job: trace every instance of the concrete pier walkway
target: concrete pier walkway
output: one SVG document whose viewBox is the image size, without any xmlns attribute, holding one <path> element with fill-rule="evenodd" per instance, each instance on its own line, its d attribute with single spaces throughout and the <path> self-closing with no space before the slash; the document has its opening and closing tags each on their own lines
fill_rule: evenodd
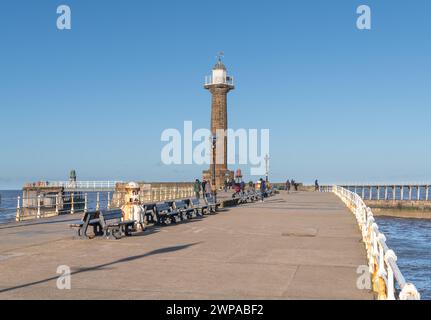
<svg viewBox="0 0 431 320">
<path fill-rule="evenodd" d="M 147 232 L 117 241 L 99 239 L 86 241 L 73 239 L 73 232 L 67 227 L 68 221 L 79 217 L 61 216 L 53 219 L 20 224 L 0 225 L 0 299 L 232 299 L 373 299 L 373 293 L 356 288 L 358 265 L 366 265 L 366 254 L 354 217 L 335 195 L 324 193 L 305 193 L 283 194 L 273 197 L 262 203 L 256 203 L 224 210 L 218 214 L 167 227 L 150 227 Z M 56 284 L 58 275 L 56 271 L 59 265 L 68 265 L 72 272 L 72 290 L 58 290 Z"/>
</svg>

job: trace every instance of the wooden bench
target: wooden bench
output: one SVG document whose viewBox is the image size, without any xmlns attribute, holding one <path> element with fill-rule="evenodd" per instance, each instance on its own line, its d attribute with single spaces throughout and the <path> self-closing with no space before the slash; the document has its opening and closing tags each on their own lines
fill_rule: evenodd
<svg viewBox="0 0 431 320">
<path fill-rule="evenodd" d="M 201 203 L 200 199 L 194 198 L 190 199 L 189 198 L 189 203 L 190 207 L 194 209 L 197 216 L 198 215 L 202 216 L 209 211 L 208 206 L 209 205 L 203 204 Z"/>
<path fill-rule="evenodd" d="M 99 217 L 100 213 L 99 211 L 88 211 L 83 214 L 81 221 L 75 221 L 69 224 L 69 227 L 75 229 L 77 233 L 78 238 L 83 239 L 88 239 L 90 238 L 87 233 L 89 227 L 92 227 L 94 236 L 102 235 L 102 231 L 100 227 L 100 221 Z"/>
<path fill-rule="evenodd" d="M 255 201 L 254 200 L 254 195 L 253 191 L 247 190 L 248 191 L 241 192 L 239 195 L 238 205 L 239 204 L 244 204 Z"/>
<path fill-rule="evenodd" d="M 256 195 L 255 197 L 257 201 L 260 200 L 260 201 L 263 200 L 264 196 L 265 196 L 263 192 L 261 190 L 257 190 L 259 191 L 256 191 Z"/>
<path fill-rule="evenodd" d="M 253 193 L 252 198 L 253 196 L 253 201 L 258 201 L 262 199 L 262 192 L 259 190 L 254 190 Z"/>
<path fill-rule="evenodd" d="M 162 224 L 169 225 L 169 224 L 178 222 L 179 218 L 179 214 L 178 211 L 173 209 L 168 203 L 164 202 L 165 203 L 160 203 L 156 204 L 155 209 L 157 218 L 157 222 L 158 224 Z"/>
<path fill-rule="evenodd" d="M 141 217 L 141 221 L 147 221 L 148 223 L 152 223 L 156 224 L 158 221 L 157 222 L 156 208 L 156 204 L 154 203 L 149 203 L 141 206 L 142 208 Z"/>
<path fill-rule="evenodd" d="M 195 211 L 192 207 L 191 209 L 184 200 L 179 200 L 174 202 L 175 208 L 178 212 L 179 213 L 182 220 L 192 219 L 194 217 Z"/>
<path fill-rule="evenodd" d="M 246 195 L 248 203 L 249 202 L 253 202 L 257 201 L 261 199 L 260 194 L 261 196 L 260 191 L 250 190 L 249 190 Z"/>
<path fill-rule="evenodd" d="M 270 197 L 276 195 L 276 193 L 275 189 L 272 188 L 267 190 L 267 195 Z"/>
<path fill-rule="evenodd" d="M 118 210 L 113 210 L 100 212 L 99 221 L 104 237 L 114 239 L 119 239 L 125 236 L 132 236 L 131 231 L 136 221 L 132 220 L 122 221 L 123 216 L 122 212 L 119 208 Z"/>
<path fill-rule="evenodd" d="M 209 209 L 209 213 L 213 212 L 214 213 L 216 212 L 218 208 L 221 204 L 220 203 L 216 203 L 213 194 L 207 194 L 205 198 L 206 204 L 207 204 Z"/>
</svg>

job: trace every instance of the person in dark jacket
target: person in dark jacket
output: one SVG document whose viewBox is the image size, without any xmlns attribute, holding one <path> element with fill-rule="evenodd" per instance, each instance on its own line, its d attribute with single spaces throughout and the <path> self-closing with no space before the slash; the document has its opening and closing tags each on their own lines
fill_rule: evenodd
<svg viewBox="0 0 431 320">
<path fill-rule="evenodd" d="M 285 188 L 288 193 L 290 193 L 291 184 L 289 178 L 286 182 Z"/>
<path fill-rule="evenodd" d="M 245 192 L 245 182 L 243 181 L 241 181 L 240 186 L 242 194 L 243 193 Z"/>
<path fill-rule="evenodd" d="M 206 189 L 206 184 L 207 184 L 206 180 L 203 180 L 201 184 L 201 188 L 203 196 L 205 197 Z"/>
<path fill-rule="evenodd" d="M 199 180 L 200 179 L 196 179 L 195 183 L 194 184 L 194 189 L 195 195 L 197 199 L 200 199 L 201 183 Z"/>
<path fill-rule="evenodd" d="M 265 201 L 264 200 L 266 189 L 266 184 L 265 182 L 261 177 L 260 182 L 260 191 L 262 195 L 261 202 Z"/>
</svg>

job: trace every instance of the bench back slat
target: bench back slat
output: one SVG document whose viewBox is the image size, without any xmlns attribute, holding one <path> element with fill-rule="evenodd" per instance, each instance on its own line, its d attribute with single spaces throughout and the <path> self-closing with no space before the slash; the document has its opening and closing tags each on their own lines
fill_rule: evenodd
<svg viewBox="0 0 431 320">
<path fill-rule="evenodd" d="M 156 209 L 158 213 L 167 212 L 165 211 L 169 211 L 171 210 L 171 206 L 170 208 L 169 204 L 165 203 L 158 203 L 160 204 L 156 204 Z"/>
<path fill-rule="evenodd" d="M 144 203 L 143 208 L 145 212 L 152 211 L 156 208 L 156 204 L 155 203 L 151 203 L 149 204 L 145 204 Z"/>
<path fill-rule="evenodd" d="M 103 215 L 103 220 L 105 221 L 121 219 L 123 215 L 121 210 L 113 210 L 109 211 L 101 212 L 102 217 Z"/>
<path fill-rule="evenodd" d="M 175 202 L 175 207 L 178 209 L 185 209 L 187 208 L 187 204 L 182 200 L 178 201 Z"/>
</svg>

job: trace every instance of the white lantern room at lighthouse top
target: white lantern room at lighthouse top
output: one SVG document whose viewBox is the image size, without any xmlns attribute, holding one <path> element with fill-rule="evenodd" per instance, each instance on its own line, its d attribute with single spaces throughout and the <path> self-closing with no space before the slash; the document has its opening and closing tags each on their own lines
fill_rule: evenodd
<svg viewBox="0 0 431 320">
<path fill-rule="evenodd" d="M 212 75 L 205 78 L 205 86 L 214 85 L 219 85 L 221 84 L 233 86 L 234 82 L 233 77 L 229 76 L 228 76 L 226 67 L 225 66 L 220 59 L 218 61 L 212 70 Z"/>
</svg>

